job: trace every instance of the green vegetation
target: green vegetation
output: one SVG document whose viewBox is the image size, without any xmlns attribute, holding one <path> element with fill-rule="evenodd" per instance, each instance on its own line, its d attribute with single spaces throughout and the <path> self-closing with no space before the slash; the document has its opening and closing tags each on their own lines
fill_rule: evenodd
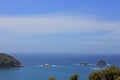
<svg viewBox="0 0 120 80">
<path fill-rule="evenodd" d="M 22 66 L 20 62 L 13 57 L 7 54 L 1 53 L 0 54 L 0 68 L 5 68 L 14 67 L 18 67 Z"/>
<path fill-rule="evenodd" d="M 119 68 L 115 66 L 110 66 L 109 68 L 102 70 L 94 72 L 89 75 L 89 80 L 120 80 L 120 68 Z"/>
<path fill-rule="evenodd" d="M 70 80 L 78 80 L 79 76 L 78 74 L 73 74 L 75 75 L 70 76 Z"/>
<path fill-rule="evenodd" d="M 75 74 L 71 75 L 69 80 L 78 80 L 79 76 L 78 74 Z M 49 80 L 56 80 L 56 78 L 54 77 L 49 77 Z"/>
<path fill-rule="evenodd" d="M 118 77 L 114 80 L 120 80 L 120 77 Z"/>
<path fill-rule="evenodd" d="M 50 77 L 49 80 L 56 80 L 56 78 L 54 77 Z"/>
</svg>

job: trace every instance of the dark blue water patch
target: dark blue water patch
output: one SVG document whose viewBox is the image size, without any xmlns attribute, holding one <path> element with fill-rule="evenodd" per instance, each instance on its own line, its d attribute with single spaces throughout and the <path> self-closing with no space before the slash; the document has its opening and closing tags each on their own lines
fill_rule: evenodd
<svg viewBox="0 0 120 80">
<path fill-rule="evenodd" d="M 106 61 L 107 64 L 114 64 L 119 65 L 120 63 L 119 64 L 120 60 L 120 55 L 118 54 L 98 54 L 100 55 L 96 54 L 12 54 L 13 56 L 20 60 L 23 64 L 30 65 L 44 64 L 47 63 L 51 64 L 64 65 L 79 64 L 81 62 L 85 61 L 89 63 L 90 64 L 96 64 L 98 61 L 102 59 Z"/>
</svg>

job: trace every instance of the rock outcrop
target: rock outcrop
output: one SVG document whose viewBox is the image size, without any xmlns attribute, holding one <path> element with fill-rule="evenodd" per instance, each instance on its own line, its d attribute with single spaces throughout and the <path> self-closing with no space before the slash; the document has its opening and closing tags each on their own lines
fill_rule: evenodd
<svg viewBox="0 0 120 80">
<path fill-rule="evenodd" d="M 101 61 L 98 61 L 97 65 L 100 66 L 106 66 L 106 62 L 103 60 L 99 60 Z"/>
</svg>

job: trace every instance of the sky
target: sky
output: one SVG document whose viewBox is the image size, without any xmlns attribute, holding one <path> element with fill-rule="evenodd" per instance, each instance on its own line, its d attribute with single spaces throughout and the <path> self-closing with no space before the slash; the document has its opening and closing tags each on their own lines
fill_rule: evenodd
<svg viewBox="0 0 120 80">
<path fill-rule="evenodd" d="M 64 53 L 68 54 L 73 53 L 82 54 L 112 54 L 116 53 L 119 54 L 120 52 L 120 4 L 119 6 L 120 0 L 0 0 L 0 52 L 15 53 L 53 53 L 60 54 Z"/>
</svg>

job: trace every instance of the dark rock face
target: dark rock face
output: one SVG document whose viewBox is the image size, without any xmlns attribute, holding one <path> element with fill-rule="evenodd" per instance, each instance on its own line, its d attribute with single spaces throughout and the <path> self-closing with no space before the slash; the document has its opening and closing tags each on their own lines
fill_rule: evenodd
<svg viewBox="0 0 120 80">
<path fill-rule="evenodd" d="M 17 67 L 23 67 L 23 66 L 20 61 L 19 61 L 13 57 L 7 54 L 1 53 L 0 54 L 0 68 L 4 68 Z"/>
<path fill-rule="evenodd" d="M 104 60 L 100 60 L 97 64 L 99 66 L 106 66 L 106 62 Z"/>
</svg>

